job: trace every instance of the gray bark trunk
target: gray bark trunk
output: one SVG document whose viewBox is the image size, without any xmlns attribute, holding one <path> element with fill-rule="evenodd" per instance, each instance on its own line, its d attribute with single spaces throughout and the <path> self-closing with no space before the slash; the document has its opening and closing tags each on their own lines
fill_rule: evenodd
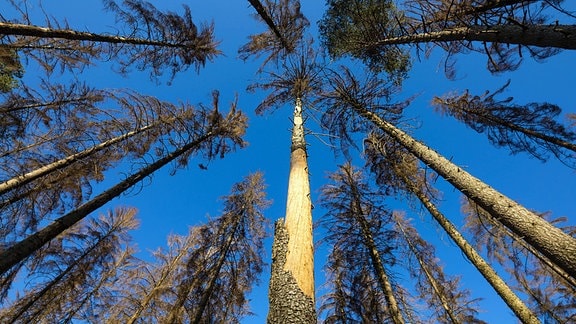
<svg viewBox="0 0 576 324">
<path fill-rule="evenodd" d="M 289 235 L 282 218 L 275 222 L 274 242 L 272 248 L 272 257 L 271 274 L 269 292 L 270 307 L 267 319 L 267 323 L 274 324 L 304 324 L 317 323 L 314 300 L 302 291 L 292 273 L 284 269 L 288 247 Z"/>
<path fill-rule="evenodd" d="M 410 180 L 405 179 L 408 188 L 421 202 L 437 222 L 451 238 L 470 261 L 520 320 L 524 323 L 540 323 L 537 317 L 513 291 L 497 273 L 477 252 L 466 240 L 457 229 L 436 207 L 421 190 L 414 185 Z"/>
<path fill-rule="evenodd" d="M 373 113 L 362 107 L 355 105 L 353 107 L 358 113 L 372 122 L 432 169 L 472 200 L 492 215 L 500 222 L 556 264 L 572 277 L 576 279 L 576 239 L 565 233 L 514 201 L 484 183 L 439 154 Z"/>
<path fill-rule="evenodd" d="M 409 44 L 435 42 L 472 41 L 512 44 L 541 47 L 547 47 L 576 50 L 576 25 L 543 25 L 527 26 L 505 25 L 492 27 L 480 26 L 457 27 L 435 32 L 431 32 L 397 37 L 379 40 L 363 45 L 370 47 L 389 45 Z"/>
<path fill-rule="evenodd" d="M 179 44 L 136 38 L 118 36 L 104 35 L 87 32 L 81 32 L 73 30 L 64 30 L 54 29 L 30 25 L 0 22 L 0 34 L 7 35 L 27 36 L 45 38 L 58 38 L 62 39 L 73 40 L 97 42 L 117 44 L 145 45 L 163 47 L 182 48 L 189 47 L 184 44 Z"/>
<path fill-rule="evenodd" d="M 66 167 L 78 161 L 115 144 L 153 128 L 156 125 L 148 125 L 101 143 L 86 150 L 69 156 L 22 175 L 15 177 L 0 184 L 0 195 L 1 195 L 14 189 L 27 184 L 43 176 Z"/>
<path fill-rule="evenodd" d="M 211 131 L 205 135 L 145 167 L 131 176 L 65 215 L 59 218 L 43 229 L 21 241 L 11 246 L 0 254 L 0 274 L 4 273 L 17 263 L 27 258 L 38 249 L 88 215 L 148 176 L 165 165 L 177 158 L 187 151 L 198 147 L 201 143 L 214 135 Z"/>
</svg>

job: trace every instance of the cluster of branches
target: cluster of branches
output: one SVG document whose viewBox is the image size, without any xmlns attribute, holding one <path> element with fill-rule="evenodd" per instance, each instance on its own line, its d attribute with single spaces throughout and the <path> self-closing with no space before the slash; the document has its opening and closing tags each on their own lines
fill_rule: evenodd
<svg viewBox="0 0 576 324">
<path fill-rule="evenodd" d="M 464 254 L 481 273 L 516 315 L 525 322 L 538 322 L 538 318 L 545 315 L 539 308 L 528 306 L 515 294 L 521 290 L 508 286 L 505 282 L 478 253 L 478 249 L 466 241 L 456 228 L 438 209 L 435 204 L 436 191 L 431 185 L 424 170 L 418 167 L 420 161 L 457 188 L 468 198 L 487 212 L 495 222 L 515 235 L 515 239 L 532 248 L 533 253 L 536 253 L 562 271 L 567 280 L 574 280 L 575 276 L 574 265 L 569 256 L 576 247 L 572 233 L 557 227 L 499 193 L 397 127 L 399 115 L 406 103 L 392 104 L 386 102 L 384 96 L 374 95 L 376 89 L 382 92 L 384 88 L 392 90 L 395 86 L 384 82 L 372 74 L 363 81 L 346 68 L 341 71 L 330 71 L 328 86 L 320 103 L 324 108 L 322 119 L 323 125 L 343 147 L 354 146 L 355 133 L 367 134 L 363 144 L 368 165 L 381 189 L 383 195 L 402 195 L 419 201 L 454 241 Z M 438 313 L 451 318 L 457 314 L 469 318 L 474 317 L 474 308 L 464 312 L 455 311 Z M 541 231 L 532 231 L 522 225 L 528 218 L 535 227 L 543 226 Z M 564 306 L 562 297 L 554 300 Z M 448 304 L 437 298 L 438 305 Z M 554 249 L 558 245 L 563 245 L 563 249 Z M 441 289 L 430 289 L 437 294 Z M 454 302 L 454 306 L 467 304 Z M 411 246 L 407 242 L 399 246 Z M 519 265 L 515 271 L 523 271 Z M 520 213 L 524 218 L 516 218 Z M 426 248 L 422 247 L 421 255 Z"/>
<path fill-rule="evenodd" d="M 333 57 L 349 55 L 364 61 L 375 71 L 384 71 L 393 75 L 404 74 L 409 67 L 409 59 L 407 53 L 410 47 L 415 48 L 417 56 L 421 53 L 428 55 L 433 47 L 440 47 L 447 53 L 446 72 L 448 76 L 453 77 L 455 73 L 453 55 L 472 51 L 486 54 L 488 61 L 487 68 L 493 72 L 509 71 L 516 69 L 520 64 L 525 52 L 539 61 L 557 53 L 563 49 L 574 49 L 576 32 L 574 25 L 560 23 L 568 23 L 575 15 L 561 7 L 561 1 L 525 1 L 513 0 L 509 1 L 443 0 L 410 0 L 398 5 L 392 0 L 356 0 L 352 1 L 332 0 L 328 3 L 328 9 L 320 23 L 320 31 L 324 43 Z"/>
<path fill-rule="evenodd" d="M 170 78 L 192 66 L 197 70 L 220 53 L 214 40 L 212 25 L 195 26 L 188 6 L 182 15 L 162 12 L 146 1 L 127 0 L 120 5 L 114 1 L 105 1 L 106 8 L 116 14 L 119 34 L 96 33 L 73 30 L 67 24 L 48 16 L 43 27 L 32 24 L 25 3 L 10 2 L 22 17 L 0 22 L 1 75 L 20 76 L 20 60 L 37 62 L 48 75 L 60 71 L 63 80 L 72 75 L 70 83 L 57 84 L 46 78 L 34 86 L 12 81 L 2 94 L 0 106 L 0 264 L 0 298 L 5 307 L 1 313 L 2 322 L 68 322 L 76 318 L 100 322 L 106 312 L 124 307 L 111 305 L 117 301 L 117 282 L 125 272 L 137 277 L 145 265 L 135 260 L 125 232 L 136 227 L 132 209 L 120 209 L 97 221 L 86 219 L 90 214 L 137 185 L 161 168 L 171 164 L 175 170 L 186 166 L 191 158 L 195 157 L 210 161 L 243 146 L 247 119 L 233 101 L 227 114 L 220 111 L 218 90 L 213 92 L 211 105 L 174 104 L 127 89 L 96 89 L 81 81 L 75 74 L 100 61 L 111 61 L 122 75 L 132 67 L 149 71 L 154 80 L 169 70 Z M 231 276 L 222 279 L 222 287 L 237 287 L 239 291 L 217 307 L 230 307 L 225 319 L 245 314 L 244 292 L 261 269 L 260 253 L 253 252 L 244 264 L 229 261 L 244 253 L 250 254 L 250 247 L 261 249 L 260 209 L 263 205 L 261 176 L 254 176 L 235 189 L 234 197 L 244 194 L 253 195 L 239 202 L 226 202 L 230 215 L 210 223 L 204 230 L 194 230 L 195 250 L 206 249 L 208 240 L 222 232 L 215 230 L 227 226 L 225 219 L 236 219 L 242 222 L 224 251 L 210 254 L 230 258 L 225 264 Z M 124 177 L 110 182 L 112 186 L 93 195 L 93 186 L 122 164 L 126 168 Z M 27 282 L 25 290 L 14 295 L 9 293 L 17 276 L 23 276 Z M 211 269 L 210 278 L 222 272 Z M 8 303 L 7 296 L 17 296 Z"/>
<path fill-rule="evenodd" d="M 27 322 L 69 322 L 74 320 L 134 323 L 138 321 L 151 321 L 164 318 L 170 323 L 202 323 L 216 320 L 220 322 L 237 322 L 248 313 L 246 294 L 251 290 L 263 268 L 263 241 L 265 237 L 265 222 L 263 211 L 269 204 L 265 197 L 263 177 L 260 173 L 254 173 L 235 185 L 230 194 L 223 199 L 224 208 L 221 216 L 210 220 L 205 224 L 190 228 L 188 235 L 172 235 L 168 241 L 168 249 L 161 249 L 153 253 L 153 261 L 144 261 L 135 257 L 128 232 L 136 228 L 135 209 L 122 208 L 96 219 L 87 220 L 72 227 L 36 253 L 27 264 L 26 286 L 12 302 L 6 302 L 9 289 L 6 278 L 14 275 L 14 270 L 2 277 L 1 298 L 6 306 L 0 312 L 2 323 Z"/>
</svg>

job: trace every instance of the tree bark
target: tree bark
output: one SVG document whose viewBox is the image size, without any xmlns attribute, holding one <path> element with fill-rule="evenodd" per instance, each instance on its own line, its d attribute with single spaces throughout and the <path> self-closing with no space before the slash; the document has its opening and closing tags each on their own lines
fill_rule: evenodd
<svg viewBox="0 0 576 324">
<path fill-rule="evenodd" d="M 311 203 L 306 148 L 303 123 L 301 100 L 297 97 L 294 113 L 294 122 L 292 136 L 290 167 L 285 224 L 276 224 L 275 238 L 273 250 L 272 273 L 269 290 L 270 310 L 268 316 L 268 323 L 317 323 L 314 298 L 314 271 Z"/>
<path fill-rule="evenodd" d="M 203 141 L 207 140 L 215 135 L 212 131 L 208 133 L 180 148 L 151 164 L 143 168 L 138 172 L 133 174 L 126 179 L 95 197 L 67 214 L 57 219 L 48 226 L 23 240 L 11 246 L 0 254 L 0 274 L 4 273 L 17 263 L 25 259 L 37 250 L 63 232 L 88 215 L 148 176 L 165 165 L 177 158 L 184 153 L 201 145 Z"/>
<path fill-rule="evenodd" d="M 488 212 L 500 222 L 556 264 L 572 277 L 576 279 L 576 239 L 565 233 L 514 201 L 484 183 L 439 154 L 373 113 L 361 106 L 353 104 L 352 108 L 363 117 L 369 120 L 403 146 L 410 152 L 435 171 L 469 198 Z"/>
<path fill-rule="evenodd" d="M 500 276 L 496 272 L 466 240 L 460 233 L 456 227 L 443 215 L 423 192 L 410 180 L 404 177 L 408 190 L 416 196 L 437 222 L 451 238 L 464 254 L 494 289 L 497 293 L 520 320 L 524 323 L 540 323 L 538 318 L 512 290 Z"/>
<path fill-rule="evenodd" d="M 0 22 L 0 34 L 7 35 L 13 35 L 46 38 L 57 38 L 71 40 L 98 42 L 106 43 L 119 44 L 144 45 L 153 46 L 173 48 L 185 48 L 190 46 L 185 43 L 181 44 L 137 38 L 97 34 L 88 32 L 82 32 L 66 29 L 54 29 L 30 25 Z"/>
<path fill-rule="evenodd" d="M 541 47 L 548 47 L 574 50 L 576 47 L 576 25 L 539 25 L 529 26 L 504 25 L 491 27 L 481 26 L 457 27 L 440 31 L 423 33 L 378 40 L 370 43 L 361 44 L 371 49 L 378 46 L 435 42 L 472 41 L 512 44 Z"/>
</svg>

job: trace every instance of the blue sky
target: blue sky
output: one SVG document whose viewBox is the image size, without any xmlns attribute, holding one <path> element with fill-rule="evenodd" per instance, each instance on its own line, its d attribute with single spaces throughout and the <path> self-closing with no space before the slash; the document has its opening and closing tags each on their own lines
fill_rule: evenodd
<svg viewBox="0 0 576 324">
<path fill-rule="evenodd" d="M 246 1 L 215 0 L 209 1 L 151 1 L 161 8 L 180 11 L 180 2 L 190 5 L 195 21 L 213 22 L 224 55 L 209 63 L 197 74 L 192 70 L 178 74 L 170 86 L 149 81 L 146 73 L 133 73 L 123 78 L 103 68 L 86 70 L 80 77 L 93 86 L 108 88 L 131 88 L 145 94 L 154 95 L 163 100 L 210 104 L 212 90 L 219 89 L 221 96 L 221 109 L 225 110 L 238 94 L 238 106 L 250 116 L 247 140 L 250 144 L 247 148 L 210 163 L 206 172 L 197 168 L 198 161 L 192 160 L 187 168 L 170 177 L 168 169 L 159 171 L 142 188 L 109 203 L 104 209 L 125 205 L 138 207 L 142 227 L 133 235 L 142 252 L 165 244 L 168 233 L 186 234 L 188 226 L 204 222 L 207 215 L 217 216 L 221 209 L 218 198 L 227 194 L 231 186 L 250 172 L 263 170 L 268 188 L 268 197 L 274 201 L 266 214 L 271 221 L 283 216 L 288 177 L 290 137 L 290 116 L 293 108 L 288 106 L 271 114 L 256 116 L 253 111 L 265 94 L 245 92 L 246 86 L 258 79 L 255 73 L 261 61 L 242 61 L 237 58 L 237 49 L 246 42 L 248 35 L 261 31 L 265 28 L 249 16 L 256 12 Z M 496 76 L 486 72 L 486 57 L 477 54 L 457 55 L 457 80 L 446 80 L 442 67 L 443 52 L 435 49 L 430 58 L 415 61 L 400 98 L 419 94 L 406 111 L 412 119 L 405 125 L 415 136 L 477 177 L 529 208 L 538 211 L 551 211 L 554 217 L 568 216 L 574 225 L 576 186 L 574 181 L 575 171 L 554 160 L 543 163 L 524 154 L 510 156 L 506 149 L 493 148 L 484 136 L 474 132 L 453 119 L 435 114 L 429 103 L 433 96 L 467 89 L 478 94 L 501 87 L 509 78 L 513 81 L 502 96 L 514 96 L 517 103 L 548 102 L 558 104 L 566 112 L 576 112 L 576 94 L 575 53 L 563 52 L 538 64 L 526 54 L 523 63 L 517 71 Z M 483 298 L 481 318 L 491 323 L 514 322 L 514 317 L 462 255 L 425 213 L 411 210 L 399 201 L 390 200 L 390 207 L 406 210 L 425 238 L 434 243 L 448 273 L 461 275 L 464 286 L 472 291 L 472 297 Z M 112 15 L 101 11 L 101 2 L 94 0 L 75 1 L 51 0 L 44 4 L 46 11 L 58 17 L 66 17 L 71 27 L 98 32 L 114 30 Z M 331 150 L 314 136 L 308 136 L 312 194 L 313 200 L 317 198 L 319 187 L 326 183 L 326 173 L 335 170 L 342 158 L 335 159 Z M 443 192 L 442 212 L 457 225 L 461 224 L 460 194 L 440 179 L 437 184 Z M 266 317 L 268 273 L 264 273 L 260 284 L 251 295 L 251 306 L 257 317 L 245 318 L 244 323 L 263 323 Z M 302 2 L 302 11 L 309 19 L 313 30 L 323 11 L 324 0 Z M 316 258 L 316 277 L 318 288 L 323 282 L 323 259 L 326 249 L 320 246 Z M 118 179 L 120 174 L 111 171 L 108 176 L 111 182 Z M 313 211 L 316 221 L 321 216 L 322 210 L 317 208 Z M 318 132 L 318 126 L 309 118 L 309 127 Z M 34 71 L 27 70 L 26 78 L 33 77 Z M 266 259 L 270 261 L 269 238 Z"/>
</svg>

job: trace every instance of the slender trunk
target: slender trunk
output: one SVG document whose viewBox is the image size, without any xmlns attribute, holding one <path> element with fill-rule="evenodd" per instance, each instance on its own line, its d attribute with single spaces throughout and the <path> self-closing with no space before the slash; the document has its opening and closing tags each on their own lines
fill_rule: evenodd
<svg viewBox="0 0 576 324">
<path fill-rule="evenodd" d="M 14 265 L 30 256 L 32 253 L 88 215 L 125 191 L 159 169 L 180 156 L 189 150 L 199 147 L 202 143 L 215 135 L 212 131 L 208 133 L 180 148 L 151 164 L 143 168 L 138 172 L 133 174 L 126 179 L 65 215 L 59 218 L 43 229 L 17 243 L 0 253 L 0 274 L 4 273 Z"/>
<path fill-rule="evenodd" d="M 280 42 L 285 49 L 290 52 L 292 49 L 276 25 L 266 9 L 259 0 L 248 0 L 249 3 L 254 7 L 258 14 L 264 21 Z"/>
<path fill-rule="evenodd" d="M 524 134 L 529 137 L 535 138 L 572 151 L 576 153 L 576 144 L 568 142 L 560 138 L 548 135 L 511 123 L 505 121 L 500 118 L 489 115 L 480 114 L 471 109 L 463 109 L 463 113 L 470 114 L 481 120 L 486 120 L 488 125 L 494 124 L 498 125 L 503 126 L 514 131 Z"/>
<path fill-rule="evenodd" d="M 358 105 L 353 105 L 352 108 L 377 126 L 468 197 L 492 215 L 500 222 L 556 264 L 572 277 L 576 279 L 576 239 L 565 233 L 514 201 L 484 183 L 439 154 L 373 113 Z"/>
<path fill-rule="evenodd" d="M 81 97 L 71 99 L 52 101 L 54 102 L 40 102 L 29 104 L 23 104 L 17 107 L 15 103 L 10 104 L 10 103 L 0 106 L 0 113 L 4 113 L 13 112 L 30 109 L 45 107 L 60 107 L 60 106 L 72 103 L 81 103 L 83 100 L 88 102 L 94 100 L 94 96 L 87 96 Z"/>
<path fill-rule="evenodd" d="M 294 113 L 294 122 L 292 138 L 288 192 L 285 223 L 276 222 L 275 235 L 273 246 L 272 269 L 269 292 L 270 310 L 268 316 L 268 323 L 317 323 L 314 299 L 314 287 L 312 225 L 311 206 L 306 147 L 303 123 L 301 101 L 297 98 Z"/>
<path fill-rule="evenodd" d="M 67 157 L 46 165 L 35 170 L 22 175 L 17 176 L 2 183 L 0 183 L 0 195 L 1 195 L 14 189 L 25 185 L 41 177 L 63 168 L 115 144 L 123 141 L 149 130 L 158 125 L 158 123 L 149 125 L 113 138 L 80 152 L 71 155 Z"/>
<path fill-rule="evenodd" d="M 164 47 L 181 48 L 188 47 L 188 45 L 159 41 L 137 38 L 98 34 L 87 32 L 82 32 L 66 29 L 54 29 L 30 25 L 0 22 L 0 34 L 7 35 L 11 35 L 26 36 L 44 38 L 57 38 L 61 39 L 85 41 L 119 44 L 144 45 Z"/>
<path fill-rule="evenodd" d="M 195 324 L 199 324 L 201 322 L 203 314 L 210 298 L 213 292 L 214 286 L 223 265 L 226 259 L 228 252 L 240 223 L 239 217 L 236 218 L 236 223 L 232 232 L 227 238 L 225 247 L 217 262 L 216 268 L 212 270 L 212 276 L 200 301 L 194 317 L 191 323 Z"/>
<path fill-rule="evenodd" d="M 77 259 L 71 264 L 63 271 L 53 279 L 41 290 L 34 295 L 26 304 L 22 306 L 19 310 L 7 323 L 14 323 L 35 303 L 41 298 L 57 284 L 93 251 L 112 233 L 108 233 L 107 235 L 102 238 L 95 244 L 94 244 L 89 248 Z"/>
<path fill-rule="evenodd" d="M 409 191 L 415 195 L 438 223 L 452 239 L 464 254 L 494 289 L 503 300 L 523 323 L 540 323 L 537 317 L 512 290 L 500 276 L 496 272 L 478 253 L 466 240 L 459 232 L 455 226 L 443 215 L 423 192 L 410 180 L 404 177 L 404 179 Z"/>
<path fill-rule="evenodd" d="M 438 298 L 440 302 L 442 307 L 447 315 L 450 319 L 452 323 L 462 323 L 457 318 L 449 304 L 445 295 L 441 290 L 439 284 L 432 274 L 411 240 L 410 239 L 399 221 L 395 219 L 396 224 L 400 230 L 409 248 L 416 257 L 420 266 L 432 288 L 435 294 Z"/>
<path fill-rule="evenodd" d="M 379 46 L 436 42 L 473 41 L 526 45 L 526 46 L 549 47 L 574 50 L 576 47 L 576 25 L 536 25 L 530 26 L 505 25 L 492 27 L 482 26 L 456 27 L 440 31 L 423 33 L 378 40 L 370 43 L 361 44 L 370 48 Z"/>
<path fill-rule="evenodd" d="M 378 282 L 384 294 L 385 298 L 392 321 L 396 324 L 403 324 L 405 323 L 400 310 L 390 281 L 382 262 L 381 257 L 374 240 L 369 224 L 365 218 L 360 201 L 359 194 L 357 188 L 353 186 L 351 187 L 352 211 L 355 218 L 359 223 L 362 235 L 363 242 L 369 252 L 371 260 L 372 266 L 376 274 Z"/>
</svg>

